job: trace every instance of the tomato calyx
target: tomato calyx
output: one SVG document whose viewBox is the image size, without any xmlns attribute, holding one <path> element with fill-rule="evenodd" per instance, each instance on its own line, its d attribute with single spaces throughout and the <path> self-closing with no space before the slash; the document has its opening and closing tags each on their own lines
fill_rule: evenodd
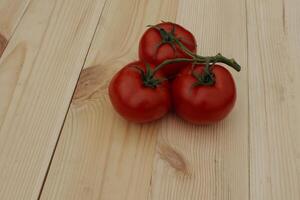
<svg viewBox="0 0 300 200">
<path fill-rule="evenodd" d="M 215 84 L 215 75 L 212 71 L 212 69 L 214 65 L 214 63 L 212 64 L 209 63 L 209 60 L 207 60 L 206 64 L 202 73 L 198 74 L 194 71 L 195 64 L 193 62 L 192 69 L 192 74 L 197 80 L 193 85 L 194 87 L 199 86 L 210 86 Z"/>
<path fill-rule="evenodd" d="M 227 65 L 239 72 L 241 70 L 241 66 L 233 59 L 229 59 L 223 56 L 223 55 L 219 53 L 215 56 L 211 56 L 205 57 L 197 55 L 194 56 L 196 57 L 192 58 L 198 62 L 193 63 L 192 73 L 195 78 L 197 79 L 197 82 L 193 85 L 196 86 L 202 86 L 200 85 L 207 86 L 214 85 L 215 83 L 215 75 L 212 71 L 212 69 L 216 63 L 222 63 Z M 194 68 L 195 64 L 205 64 L 205 66 L 203 71 L 201 74 L 197 74 L 194 72 Z"/>
<path fill-rule="evenodd" d="M 157 29 L 155 30 L 159 31 L 160 35 L 162 39 L 161 41 L 156 48 L 156 51 L 158 51 L 158 50 L 162 45 L 169 44 L 172 48 L 176 55 L 177 46 L 176 48 L 177 40 L 181 39 L 175 36 L 175 24 L 173 24 L 173 27 L 171 31 L 169 32 L 168 32 L 163 28 L 162 28 L 158 25 L 149 25 L 146 27 Z"/>
<path fill-rule="evenodd" d="M 145 66 L 146 66 L 145 70 L 142 69 L 138 66 L 132 66 L 135 68 L 141 73 L 141 78 L 144 85 L 144 86 L 152 88 L 155 88 L 164 81 L 168 79 L 160 78 L 162 79 L 155 78 L 156 71 L 152 69 L 148 63 L 146 63 Z"/>
</svg>

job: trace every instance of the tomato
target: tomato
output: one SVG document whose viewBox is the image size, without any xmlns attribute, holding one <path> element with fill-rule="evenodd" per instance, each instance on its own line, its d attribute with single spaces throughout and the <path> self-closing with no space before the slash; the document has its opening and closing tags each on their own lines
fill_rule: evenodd
<svg viewBox="0 0 300 200">
<path fill-rule="evenodd" d="M 168 81 L 162 81 L 163 78 L 161 72 L 159 72 L 152 74 L 153 65 L 147 68 L 144 62 L 138 61 L 129 64 L 122 68 L 113 78 L 110 83 L 109 88 L 109 96 L 112 104 L 116 111 L 122 116 L 128 120 L 135 122 L 141 123 L 148 122 L 159 119 L 165 115 L 170 109 L 171 105 L 170 90 Z"/>
<path fill-rule="evenodd" d="M 196 51 L 196 41 L 192 33 L 191 33 L 180 25 L 168 22 L 164 22 L 152 27 L 147 30 L 143 35 L 140 40 L 139 47 L 139 57 L 142 61 L 156 65 L 157 65 L 168 59 L 181 58 L 191 58 L 191 56 L 187 55 L 178 45 L 174 39 L 178 39 L 187 49 L 193 53 L 197 52 Z M 161 69 L 164 75 L 169 77 L 178 73 L 183 67 L 188 65 L 185 63 L 177 63 L 175 64 L 170 64 Z"/>
<path fill-rule="evenodd" d="M 182 118 L 192 123 L 199 124 L 207 124 L 219 121 L 226 117 L 233 107 L 235 103 L 236 97 L 236 89 L 234 81 L 229 71 L 220 65 L 216 65 L 211 68 L 212 75 L 213 74 L 214 81 L 211 85 L 207 84 L 199 84 L 199 79 L 194 75 L 198 73 L 198 76 L 204 72 L 204 65 L 196 65 L 193 70 L 192 66 L 188 66 L 180 72 L 172 84 L 172 95 L 175 108 L 177 114 Z"/>
</svg>

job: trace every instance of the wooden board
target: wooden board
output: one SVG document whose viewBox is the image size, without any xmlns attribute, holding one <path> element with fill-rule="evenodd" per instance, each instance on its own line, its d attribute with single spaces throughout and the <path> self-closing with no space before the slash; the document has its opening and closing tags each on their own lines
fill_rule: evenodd
<svg viewBox="0 0 300 200">
<path fill-rule="evenodd" d="M 300 15 L 299 11 L 300 9 L 300 5 L 299 1 L 295 0 L 290 0 L 288 1 L 284 1 L 284 9 L 285 30 L 285 34 L 287 41 L 288 46 L 288 50 L 289 64 L 284 66 L 288 66 L 288 75 L 289 79 L 288 81 L 289 89 L 289 93 L 286 98 L 288 99 L 289 103 L 289 127 L 291 127 L 291 132 L 292 150 L 294 159 L 296 166 L 297 174 L 298 186 L 299 189 L 300 185 L 300 133 L 300 125 L 299 121 L 300 117 L 300 93 L 299 89 L 300 85 L 300 79 L 297 77 L 300 73 L 300 63 L 299 59 L 300 45 L 300 33 L 299 35 L 300 27 Z M 298 188 L 299 195 L 300 197 L 300 191 Z"/>
<path fill-rule="evenodd" d="M 0 0 L 0 58 L 6 47 L 9 40 L 13 34 L 15 29 L 19 23 L 19 22 L 23 16 L 24 13 L 29 4 L 30 0 Z"/>
<path fill-rule="evenodd" d="M 132 0 L 128 1 L 118 0 L 107 0 L 99 26 L 83 71 L 82 71 L 62 133 L 41 198 L 42 199 L 96 199 L 114 200 L 119 199 L 146 199 L 151 182 L 152 165 L 157 135 L 161 122 L 144 125 L 138 125 L 125 121 L 114 112 L 107 95 L 107 86 L 114 73 L 124 65 L 129 62 L 137 59 L 138 40 L 146 25 L 157 23 L 160 19 L 174 21 L 176 14 L 177 6 L 176 1 L 171 0 L 157 1 Z M 121 8 L 124 12 L 118 12 Z"/>
<path fill-rule="evenodd" d="M 37 13 L 30 17 L 25 17 L 10 42 L 0 61 L 0 94 L 1 98 L 0 105 L 0 128 L 7 113 L 10 104 L 13 99 L 14 92 L 18 86 L 20 91 L 24 89 L 25 84 L 24 84 L 29 77 L 32 65 L 33 65 L 38 54 L 40 49 L 40 45 L 42 44 L 45 32 L 49 24 L 48 24 L 51 18 L 53 9 L 54 9 L 55 2 L 49 2 L 43 1 L 44 6 L 35 2 L 33 2 L 28 10 L 28 13 Z M 31 19 L 36 16 L 39 16 L 38 20 L 33 20 Z M 23 84 L 17 84 L 22 82 Z"/>
<path fill-rule="evenodd" d="M 5 54 L 1 59 L 1 82 L 9 82 L 9 84 L 2 86 L 11 97 L 6 113 L 1 123 L 0 138 L 0 199 L 37 199 L 40 192 L 49 163 L 56 143 L 81 69 L 100 16 L 104 1 L 87 0 L 83 2 L 68 0 L 57 1 L 41 0 L 34 0 L 22 20 L 22 25 L 16 30 L 15 37 L 11 41 Z M 29 24 L 37 25 L 29 32 L 27 25 Z M 11 77 L 13 81 L 7 78 L 6 74 Z"/>
<path fill-rule="evenodd" d="M 299 96 L 299 82 L 296 74 L 299 63 L 294 53 L 288 49 L 296 50 L 295 47 L 300 45 L 299 36 L 295 37 L 295 31 L 300 29 L 294 23 L 295 13 L 289 13 L 287 9 L 292 9 L 296 1 L 268 0 L 263 1 L 256 0 L 247 2 L 248 14 L 249 71 L 250 123 L 250 167 L 250 193 L 251 199 L 260 200 L 281 200 L 283 199 L 296 200 L 300 199 L 299 152 L 300 141 L 299 138 L 299 104 L 296 100 Z M 293 42 L 289 42 L 289 37 L 294 38 Z"/>
</svg>

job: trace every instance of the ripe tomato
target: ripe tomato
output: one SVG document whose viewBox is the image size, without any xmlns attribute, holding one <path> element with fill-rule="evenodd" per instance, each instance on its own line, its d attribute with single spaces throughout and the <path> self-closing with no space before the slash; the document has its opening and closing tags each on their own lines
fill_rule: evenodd
<svg viewBox="0 0 300 200">
<path fill-rule="evenodd" d="M 172 85 L 172 92 L 175 109 L 177 114 L 184 119 L 190 122 L 197 124 L 207 124 L 215 122 L 221 120 L 226 117 L 233 107 L 235 103 L 236 97 L 236 89 L 234 81 L 229 71 L 223 67 L 216 64 L 211 70 L 214 75 L 215 82 L 210 85 L 198 85 L 199 81 L 192 72 L 194 71 L 195 74 L 200 74 L 204 72 L 204 65 L 197 65 L 193 68 L 189 66 L 183 69 L 173 82 Z"/>
<path fill-rule="evenodd" d="M 142 61 L 156 65 L 168 59 L 181 58 L 190 58 L 189 54 L 188 56 L 183 50 L 182 51 L 174 39 L 177 39 L 189 50 L 193 53 L 197 52 L 196 51 L 196 41 L 193 35 L 187 30 L 180 25 L 168 22 L 164 22 L 153 26 L 146 31 L 141 38 L 139 45 L 139 57 Z M 177 74 L 183 67 L 188 65 L 185 63 L 168 64 L 163 68 L 161 70 L 165 76 L 171 76 Z"/>
<path fill-rule="evenodd" d="M 135 122 L 141 123 L 148 122 L 159 119 L 165 115 L 170 109 L 171 105 L 170 94 L 170 90 L 168 81 L 162 81 L 162 75 L 159 71 L 155 74 L 151 74 L 153 66 L 146 67 L 145 62 L 137 61 L 139 62 L 134 62 L 127 65 L 123 68 L 115 75 L 110 83 L 109 88 L 109 94 L 111 102 L 115 109 L 120 115 L 129 120 Z"/>
</svg>

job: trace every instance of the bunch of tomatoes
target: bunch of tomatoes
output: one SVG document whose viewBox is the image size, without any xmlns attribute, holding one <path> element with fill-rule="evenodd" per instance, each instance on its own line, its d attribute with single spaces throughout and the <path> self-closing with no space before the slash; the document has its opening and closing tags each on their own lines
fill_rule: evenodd
<svg viewBox="0 0 300 200">
<path fill-rule="evenodd" d="M 119 114 L 128 120 L 140 123 L 150 122 L 161 118 L 171 110 L 175 110 L 178 116 L 189 122 L 196 124 L 206 124 L 216 122 L 225 118 L 232 109 L 235 103 L 236 97 L 236 89 L 233 77 L 227 69 L 216 63 L 223 63 L 240 72 L 240 65 L 233 59 L 229 59 L 219 54 L 215 56 L 204 57 L 196 54 L 197 43 L 193 34 L 181 26 L 177 24 L 169 22 L 164 22 L 149 27 L 142 36 L 139 45 L 139 60 L 128 64 L 115 74 L 109 85 L 109 94 L 112 105 Z"/>
</svg>

